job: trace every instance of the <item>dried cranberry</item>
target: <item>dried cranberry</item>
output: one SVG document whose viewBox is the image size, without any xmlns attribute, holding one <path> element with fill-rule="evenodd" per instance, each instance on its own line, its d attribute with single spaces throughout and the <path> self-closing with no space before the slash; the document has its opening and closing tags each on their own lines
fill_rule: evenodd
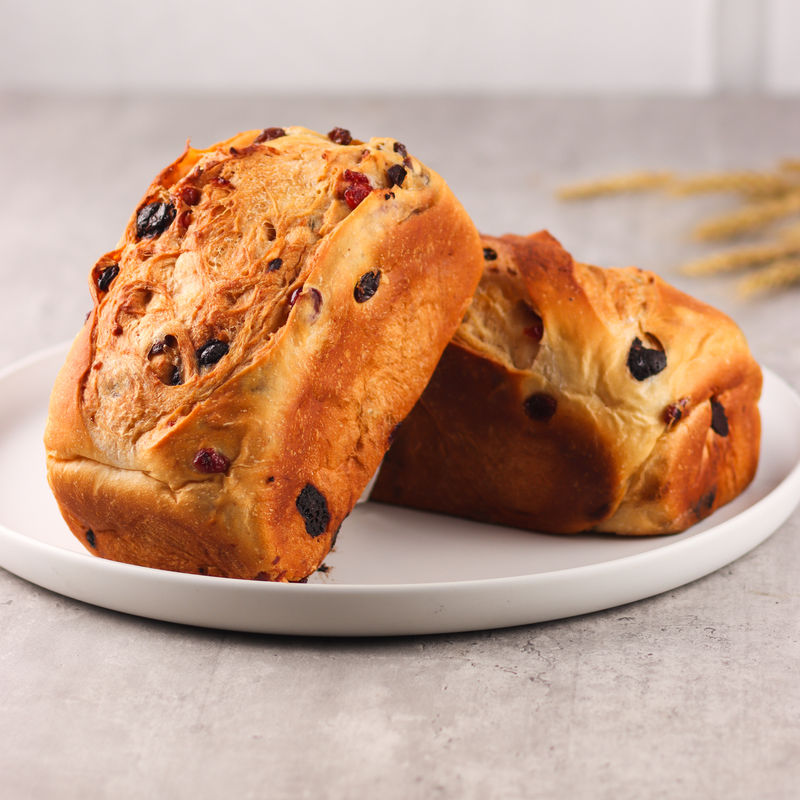
<svg viewBox="0 0 800 800">
<path fill-rule="evenodd" d="M 313 484 L 307 483 L 296 498 L 296 506 L 305 523 L 306 533 L 315 538 L 325 532 L 330 520 L 330 515 L 325 497 Z"/>
<path fill-rule="evenodd" d="M 387 173 L 391 186 L 397 185 L 399 187 L 402 185 L 407 173 L 406 168 L 397 164 L 388 168 Z"/>
<path fill-rule="evenodd" d="M 234 188 L 232 183 L 226 178 L 221 176 L 217 176 L 212 179 L 212 183 L 220 187 L 227 188 Z"/>
<path fill-rule="evenodd" d="M 123 333 L 123 327 L 118 324 L 117 324 L 112 331 L 112 335 L 117 336 L 121 336 Z"/>
<path fill-rule="evenodd" d="M 370 299 L 377 292 L 381 278 L 381 269 L 376 269 L 362 275 L 359 280 L 354 289 L 354 297 L 357 303 L 363 303 Z"/>
<path fill-rule="evenodd" d="M 199 472 L 209 474 L 226 472 L 230 466 L 230 460 L 224 455 L 213 448 L 203 448 L 197 452 L 192 462 L 195 469 Z"/>
<path fill-rule="evenodd" d="M 523 404 L 526 414 L 531 418 L 535 420 L 545 421 L 550 419 L 555 414 L 557 407 L 557 400 L 550 395 L 545 393 L 535 393 L 526 398 Z"/>
<path fill-rule="evenodd" d="M 229 343 L 215 339 L 211 339 L 195 352 L 199 366 L 210 366 L 216 363 L 225 355 L 229 352 Z"/>
<path fill-rule="evenodd" d="M 268 261 L 268 271 L 275 271 L 279 270 L 282 266 L 283 262 L 281 258 L 276 258 Z"/>
<path fill-rule="evenodd" d="M 663 415 L 663 420 L 668 427 L 676 423 L 682 419 L 683 412 L 688 403 L 688 398 L 684 398 L 669 405 L 665 409 Z"/>
<path fill-rule="evenodd" d="M 343 192 L 343 197 L 350 209 L 354 209 L 370 194 L 372 187 L 369 178 L 362 173 L 347 169 L 343 173 L 344 180 L 350 184 Z"/>
<path fill-rule="evenodd" d="M 723 405 L 713 398 L 711 398 L 711 429 L 720 436 L 725 437 L 729 436 L 729 425 L 726 413 Z"/>
<path fill-rule="evenodd" d="M 178 193 L 182 201 L 187 205 L 195 205 L 201 200 L 201 193 L 199 189 L 192 185 L 186 185 Z"/>
<path fill-rule="evenodd" d="M 99 291 L 107 292 L 112 282 L 119 273 L 119 267 L 116 263 L 105 268 L 98 277 L 96 284 Z"/>
<path fill-rule="evenodd" d="M 173 203 L 154 202 L 146 205 L 139 210 L 136 221 L 136 238 L 154 238 L 158 236 L 169 227 L 175 217 L 176 211 Z"/>
<path fill-rule="evenodd" d="M 302 287 L 296 287 L 291 293 L 288 300 L 289 306 L 293 307 L 297 300 L 302 290 Z"/>
<path fill-rule="evenodd" d="M 334 127 L 327 135 L 330 140 L 341 145 L 349 145 L 352 141 L 352 137 L 349 130 L 339 127 Z"/>
<path fill-rule="evenodd" d="M 178 220 L 178 225 L 181 229 L 186 230 L 191 223 L 192 219 L 192 210 L 186 209 L 179 215 Z"/>
<path fill-rule="evenodd" d="M 286 136 L 286 132 L 283 128 L 277 127 L 270 127 L 265 129 L 258 135 L 254 141 L 254 143 L 260 143 L 282 137 Z"/>
<path fill-rule="evenodd" d="M 493 248 L 489 247 L 483 247 L 483 254 L 484 260 L 489 261 L 496 261 L 498 256 L 497 253 Z"/>
<path fill-rule="evenodd" d="M 94 533 L 92 529 L 88 529 L 85 535 L 87 543 L 93 548 L 96 548 L 96 538 Z"/>
<path fill-rule="evenodd" d="M 403 158 L 404 163 L 407 167 L 411 167 L 411 160 L 408 153 L 407 149 L 405 145 L 399 142 L 395 142 L 393 148 L 394 152 L 399 153 Z"/>
<path fill-rule="evenodd" d="M 543 322 L 540 316 L 531 311 L 532 316 L 531 319 L 531 325 L 523 329 L 524 334 L 537 341 L 541 341 L 544 331 Z"/>
<path fill-rule="evenodd" d="M 638 381 L 642 381 L 661 372 L 667 365 L 666 355 L 662 350 L 646 348 L 638 337 L 635 337 L 628 354 L 627 365 L 633 377 Z"/>
</svg>

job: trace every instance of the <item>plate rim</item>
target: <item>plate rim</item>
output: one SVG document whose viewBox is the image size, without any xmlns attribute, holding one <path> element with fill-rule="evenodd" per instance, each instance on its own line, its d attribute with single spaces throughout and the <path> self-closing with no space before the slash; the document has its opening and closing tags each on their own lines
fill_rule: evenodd
<svg viewBox="0 0 800 800">
<path fill-rule="evenodd" d="M 110 603 L 87 598 L 86 593 L 65 590 L 28 576 L 32 570 L 19 570 L 7 564 L 9 548 L 19 554 L 30 552 L 37 556 L 46 554 L 55 565 L 103 573 L 111 579 L 118 576 L 168 588 L 172 593 L 201 588 L 212 596 L 236 593 L 263 599 L 302 596 L 305 600 L 317 597 L 348 598 L 379 597 L 384 600 L 412 596 L 443 598 L 465 594 L 542 587 L 553 582 L 571 582 L 629 572 L 646 571 L 650 562 L 683 558 L 697 548 L 717 550 L 714 546 L 719 538 L 726 542 L 723 559 L 712 559 L 712 566 L 697 565 L 699 569 L 687 570 L 695 576 L 675 581 L 633 599 L 644 599 L 683 585 L 720 569 L 756 547 L 772 535 L 791 515 L 800 501 L 800 454 L 796 462 L 764 496 L 733 516 L 703 531 L 649 550 L 582 565 L 565 567 L 538 573 L 412 583 L 333 583 L 285 584 L 189 574 L 119 562 L 67 549 L 13 529 L 0 522 L 0 566 L 26 580 L 83 602 L 145 617 L 208 627 L 305 635 L 376 635 L 374 631 L 359 634 L 357 625 L 343 625 L 341 630 L 301 631 L 302 626 L 292 625 L 290 630 L 279 630 L 271 623 L 262 628 L 245 625 L 193 622 L 168 614 L 155 615 L 120 606 L 120 602 Z M 0 370 L 0 382 L 57 356 L 63 357 L 71 343 L 63 342 L 32 353 Z M 768 368 L 762 367 L 765 389 L 769 384 L 782 393 L 783 398 L 792 402 L 800 419 L 800 397 L 790 384 Z M 411 633 L 448 632 L 479 629 L 461 625 L 445 626 L 413 625 Z M 759 533 L 725 539 L 731 527 L 740 530 L 743 526 L 759 528 Z M 761 529 L 761 525 L 751 526 L 751 521 L 765 516 L 774 518 Z M 532 608 L 530 623 L 569 616 L 538 617 Z M 598 611 L 618 603 L 593 608 Z"/>
</svg>

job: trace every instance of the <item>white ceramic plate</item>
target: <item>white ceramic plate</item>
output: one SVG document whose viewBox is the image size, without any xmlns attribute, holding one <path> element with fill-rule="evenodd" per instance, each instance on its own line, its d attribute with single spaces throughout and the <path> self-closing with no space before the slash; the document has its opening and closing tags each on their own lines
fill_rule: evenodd
<svg viewBox="0 0 800 800">
<path fill-rule="evenodd" d="M 336 550 L 328 558 L 329 573 L 316 573 L 308 584 L 275 584 L 181 574 L 117 563 L 92 556 L 73 538 L 60 516 L 45 479 L 42 436 L 50 388 L 67 349 L 63 345 L 31 357 L 0 373 L 0 566 L 47 589 L 106 608 L 171 622 L 254 632 L 312 635 L 391 635 L 462 631 L 527 624 L 595 611 L 652 596 L 701 577 L 731 562 L 767 538 L 792 512 L 800 498 L 800 399 L 783 381 L 767 371 L 761 407 L 764 428 L 761 463 L 755 481 L 744 494 L 700 524 L 679 535 L 659 537 L 547 536 L 370 503 L 359 504 L 343 526 Z"/>
</svg>

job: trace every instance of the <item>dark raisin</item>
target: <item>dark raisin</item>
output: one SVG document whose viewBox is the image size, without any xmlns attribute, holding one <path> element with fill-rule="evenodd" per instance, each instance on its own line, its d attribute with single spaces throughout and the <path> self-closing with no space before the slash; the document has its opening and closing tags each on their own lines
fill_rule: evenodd
<svg viewBox="0 0 800 800">
<path fill-rule="evenodd" d="M 236 148 L 237 147 L 231 146 L 229 149 L 230 154 L 236 156 L 240 155 L 241 151 Z"/>
<path fill-rule="evenodd" d="M 123 327 L 118 324 L 117 324 L 112 331 L 112 335 L 117 336 L 121 336 L 123 333 Z"/>
<path fill-rule="evenodd" d="M 169 385 L 173 386 L 182 385 L 182 375 L 181 370 L 179 366 L 174 366 L 170 374 L 169 379 Z"/>
<path fill-rule="evenodd" d="M 308 482 L 296 498 L 296 506 L 305 523 L 306 533 L 315 538 L 325 532 L 330 520 L 330 515 L 325 497 L 316 487 Z"/>
<path fill-rule="evenodd" d="M 712 510 L 716 495 L 716 488 L 712 488 L 709 492 L 702 496 L 695 504 L 693 508 L 699 519 L 707 515 Z"/>
<path fill-rule="evenodd" d="M 314 318 L 319 315 L 323 301 L 322 295 L 319 290 L 315 288 L 311 288 L 310 293 L 314 306 Z"/>
<path fill-rule="evenodd" d="M 282 266 L 283 262 L 281 258 L 276 258 L 268 261 L 268 271 L 275 271 L 279 270 Z"/>
<path fill-rule="evenodd" d="M 268 581 L 270 580 L 268 572 L 260 571 L 255 576 L 252 580 L 261 581 Z"/>
<path fill-rule="evenodd" d="M 384 196 L 385 201 L 386 200 L 393 199 L 395 198 L 395 196 L 394 192 L 387 192 Z"/>
<path fill-rule="evenodd" d="M 711 398 L 711 428 L 714 432 L 723 437 L 727 437 L 729 433 L 729 425 L 726 413 L 723 405 L 713 398 Z"/>
<path fill-rule="evenodd" d="M 210 366 L 216 363 L 225 355 L 229 352 L 229 343 L 215 339 L 211 339 L 195 352 L 199 366 Z"/>
<path fill-rule="evenodd" d="M 96 284 L 99 291 L 107 292 L 112 282 L 119 273 L 119 267 L 116 263 L 107 267 L 103 270 L 98 278 Z"/>
<path fill-rule="evenodd" d="M 86 532 L 86 541 L 92 548 L 96 548 L 96 538 L 93 530 L 89 529 Z"/>
<path fill-rule="evenodd" d="M 201 193 L 199 189 L 192 185 L 186 185 L 178 193 L 182 201 L 187 205 L 195 205 L 201 200 Z"/>
<path fill-rule="evenodd" d="M 402 165 L 396 164 L 388 168 L 387 173 L 391 186 L 397 185 L 399 187 L 402 185 L 407 173 L 406 169 Z"/>
<path fill-rule="evenodd" d="M 339 127 L 335 127 L 327 134 L 329 139 L 334 142 L 341 145 L 349 145 L 353 139 L 349 130 Z"/>
<path fill-rule="evenodd" d="M 662 350 L 645 348 L 640 339 L 635 337 L 628 354 L 627 365 L 633 377 L 638 381 L 642 381 L 659 373 L 667 366 L 666 354 Z"/>
<path fill-rule="evenodd" d="M 526 414 L 531 418 L 535 420 L 544 421 L 548 420 L 555 414 L 557 407 L 557 402 L 555 398 L 548 394 L 544 393 L 534 393 L 524 400 L 523 404 Z"/>
<path fill-rule="evenodd" d="M 277 127 L 270 127 L 265 129 L 258 135 L 254 141 L 254 143 L 260 143 L 282 137 L 286 136 L 286 132 L 283 128 Z"/>
<path fill-rule="evenodd" d="M 354 289 L 354 297 L 357 303 L 363 303 L 370 299 L 377 292 L 381 278 L 381 270 L 377 269 L 366 273 L 361 276 Z"/>
<path fill-rule="evenodd" d="M 406 166 L 409 167 L 411 166 L 411 160 L 405 145 L 399 142 L 395 142 L 393 148 L 394 152 L 399 153 L 403 157 L 403 161 Z"/>
<path fill-rule="evenodd" d="M 221 176 L 215 176 L 211 182 L 216 185 L 223 188 L 234 188 L 232 183 L 227 179 Z"/>
<path fill-rule="evenodd" d="M 543 333 L 544 331 L 542 319 L 536 313 L 531 311 L 532 316 L 531 319 L 531 324 L 527 327 L 523 329 L 524 334 L 538 342 L 543 338 Z"/>
<path fill-rule="evenodd" d="M 158 236 L 169 227 L 175 217 L 176 211 L 174 205 L 170 203 L 154 202 L 146 205 L 138 211 L 136 222 L 136 238 L 154 238 Z"/>
<path fill-rule="evenodd" d="M 288 299 L 289 306 L 293 307 L 302 291 L 302 287 L 296 287 L 291 293 Z"/>
<path fill-rule="evenodd" d="M 166 341 L 161 340 L 154 343 L 150 349 L 148 353 L 148 358 L 152 357 L 159 354 L 163 353 L 167 346 Z"/>
<path fill-rule="evenodd" d="M 498 256 L 497 253 L 493 248 L 489 247 L 483 247 L 483 254 L 484 260 L 489 261 L 496 261 Z"/>
<path fill-rule="evenodd" d="M 196 470 L 200 472 L 209 474 L 214 473 L 223 473 L 227 471 L 230 466 L 230 460 L 224 455 L 213 448 L 203 448 L 197 452 L 193 460 L 193 465 Z"/>
<path fill-rule="evenodd" d="M 324 563 L 322 563 L 317 569 L 316 571 L 321 573 L 326 574 L 330 571 L 331 567 Z"/>
<path fill-rule="evenodd" d="M 266 483 L 270 483 L 274 482 L 275 478 L 274 476 L 270 476 L 266 479 Z"/>
</svg>

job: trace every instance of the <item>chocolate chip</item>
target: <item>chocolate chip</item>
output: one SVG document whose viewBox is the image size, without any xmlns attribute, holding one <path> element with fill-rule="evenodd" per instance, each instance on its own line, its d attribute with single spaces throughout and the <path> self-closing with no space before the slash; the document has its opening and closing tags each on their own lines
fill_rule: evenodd
<svg viewBox="0 0 800 800">
<path fill-rule="evenodd" d="M 258 135 L 254 141 L 254 143 L 260 143 L 282 137 L 286 136 L 286 132 L 283 128 L 277 127 L 270 127 L 265 129 Z"/>
<path fill-rule="evenodd" d="M 209 474 L 226 472 L 230 466 L 230 460 L 220 452 L 213 448 L 203 448 L 197 452 L 192 462 L 195 469 L 199 472 Z"/>
<path fill-rule="evenodd" d="M 550 395 L 545 393 L 534 393 L 524 400 L 523 406 L 526 413 L 530 418 L 539 421 L 547 421 L 555 414 L 557 407 L 557 400 Z"/>
<path fill-rule="evenodd" d="M 370 299 L 377 291 L 381 280 L 381 270 L 377 269 L 366 273 L 361 276 L 354 289 L 354 297 L 357 303 L 363 303 Z"/>
<path fill-rule="evenodd" d="M 406 169 L 401 165 L 397 164 L 387 168 L 387 175 L 390 181 L 390 186 L 402 186 L 402 185 L 407 173 Z"/>
<path fill-rule="evenodd" d="M 107 292 L 112 282 L 119 273 L 119 267 L 116 263 L 105 268 L 98 277 L 96 284 L 99 291 Z"/>
<path fill-rule="evenodd" d="M 339 127 L 335 127 L 327 134 L 329 139 L 334 142 L 341 145 L 349 145 L 353 139 L 349 130 Z"/>
<path fill-rule="evenodd" d="M 498 256 L 497 253 L 493 248 L 489 247 L 483 247 L 483 254 L 484 260 L 489 261 L 496 261 Z"/>
<path fill-rule="evenodd" d="M 305 523 L 306 533 L 315 538 L 325 532 L 330 520 L 330 515 L 325 497 L 316 487 L 308 482 L 296 498 L 296 506 Z"/>
<path fill-rule="evenodd" d="M 714 432 L 723 437 L 727 437 L 729 433 L 729 425 L 726 413 L 723 405 L 713 398 L 711 398 L 711 428 Z"/>
<path fill-rule="evenodd" d="M 96 548 L 96 538 L 92 529 L 88 529 L 85 535 L 87 543 L 93 548 Z"/>
<path fill-rule="evenodd" d="M 229 352 L 229 343 L 215 339 L 211 339 L 195 352 L 199 366 L 210 366 L 216 363 L 225 355 Z"/>
<path fill-rule="evenodd" d="M 268 263 L 268 271 L 270 272 L 279 270 L 283 266 L 283 261 L 280 257 L 272 259 Z"/>
<path fill-rule="evenodd" d="M 156 202 L 145 205 L 138 211 L 136 222 L 136 238 L 155 238 L 170 226 L 175 216 L 176 212 L 174 205 L 170 203 Z"/>
<path fill-rule="evenodd" d="M 633 377 L 638 381 L 642 381 L 661 372 L 667 365 L 666 355 L 662 350 L 645 348 L 640 339 L 635 337 L 628 354 L 627 365 Z"/>
</svg>

